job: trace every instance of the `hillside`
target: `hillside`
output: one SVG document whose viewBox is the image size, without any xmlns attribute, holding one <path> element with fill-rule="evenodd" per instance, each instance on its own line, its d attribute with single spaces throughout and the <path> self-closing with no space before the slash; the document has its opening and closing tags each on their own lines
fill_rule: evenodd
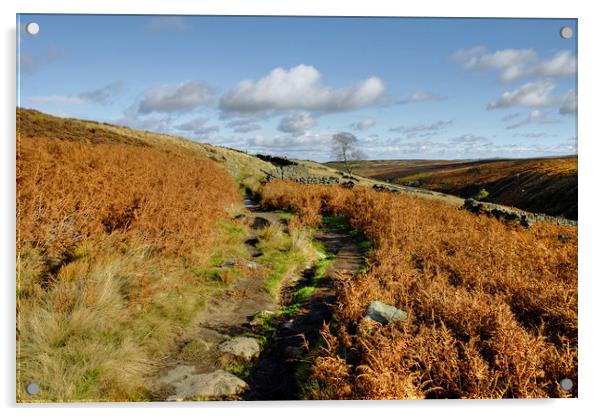
<svg viewBox="0 0 602 416">
<path fill-rule="evenodd" d="M 255 233 L 256 247 L 245 244 L 251 231 L 243 201 L 244 190 L 258 188 L 271 164 L 238 151 L 201 144 L 180 138 L 93 122 L 53 117 L 33 110 L 17 109 L 17 397 L 19 401 L 140 401 L 158 397 L 149 382 L 164 365 L 165 357 L 181 354 L 181 337 L 191 328 L 208 302 L 231 290 L 240 278 L 249 277 L 269 300 L 277 297 L 279 286 L 285 277 L 314 259 L 317 252 L 305 232 L 287 231 L 276 225 L 264 233 Z M 41 391 L 36 397 L 28 396 L 24 387 L 34 379 Z"/>
<path fill-rule="evenodd" d="M 448 161 L 414 160 L 359 161 L 354 163 L 355 168 L 354 172 L 359 175 L 396 184 L 437 191 L 465 198 L 469 198 L 479 194 L 484 189 L 488 195 L 481 200 L 515 207 L 531 212 L 542 213 L 554 216 L 562 216 L 569 219 L 577 220 L 577 156 L 564 158 L 552 158 L 505 160 L 481 160 L 477 161 L 461 160 Z M 328 166 L 340 169 L 340 163 L 330 162 Z"/>
<path fill-rule="evenodd" d="M 142 401 L 244 399 L 370 399 L 560 397 L 577 397 L 577 226 L 535 216 L 528 223 L 500 215 L 501 206 L 492 206 L 490 212 L 467 209 L 462 198 L 349 174 L 312 161 L 257 155 L 175 137 L 94 122 L 54 117 L 33 110 L 17 109 L 17 401 Z M 374 320 L 369 309 L 375 302 L 395 311 L 402 321 Z M 35 398 L 26 391 L 33 379 L 41 390 Z M 574 380 L 572 392 L 560 388 L 563 377 Z"/>
</svg>

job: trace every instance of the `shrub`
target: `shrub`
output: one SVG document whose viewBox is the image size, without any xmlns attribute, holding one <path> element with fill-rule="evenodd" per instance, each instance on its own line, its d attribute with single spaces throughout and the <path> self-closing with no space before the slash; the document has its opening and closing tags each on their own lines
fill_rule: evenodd
<svg viewBox="0 0 602 416">
<path fill-rule="evenodd" d="M 530 229 L 504 224 L 492 218 L 477 217 L 439 201 L 421 199 L 403 194 L 390 194 L 364 189 L 347 190 L 340 187 L 315 186 L 276 181 L 265 186 L 263 204 L 297 211 L 301 220 L 312 223 L 322 214 L 344 216 L 373 243 L 374 250 L 369 259 L 367 272 L 351 278 L 341 275 L 337 281 L 337 331 L 323 330 L 325 346 L 313 352 L 306 396 L 310 398 L 331 399 L 476 398 L 531 397 L 564 397 L 577 395 L 577 229 L 572 227 L 539 222 Z M 404 323 L 368 329 L 361 319 L 369 303 L 376 298 L 407 311 L 410 319 Z M 572 392 L 560 390 L 559 381 L 565 377 L 571 378 L 576 385 Z M 569 236 L 563 242 L 557 235 Z"/>
</svg>

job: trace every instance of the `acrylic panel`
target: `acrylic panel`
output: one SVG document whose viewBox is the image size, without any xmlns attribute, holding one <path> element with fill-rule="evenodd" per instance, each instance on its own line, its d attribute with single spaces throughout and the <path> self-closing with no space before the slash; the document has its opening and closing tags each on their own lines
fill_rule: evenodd
<svg viewBox="0 0 602 416">
<path fill-rule="evenodd" d="M 21 14 L 17 16 L 17 402 L 100 402 L 133 401 L 561 398 L 577 397 L 577 19 L 550 19 L 249 16 L 98 15 Z"/>
</svg>

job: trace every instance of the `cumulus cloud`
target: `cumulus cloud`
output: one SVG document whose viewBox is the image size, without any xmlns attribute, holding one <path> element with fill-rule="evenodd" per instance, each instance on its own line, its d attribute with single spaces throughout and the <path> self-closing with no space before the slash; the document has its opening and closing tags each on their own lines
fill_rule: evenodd
<svg viewBox="0 0 602 416">
<path fill-rule="evenodd" d="M 483 46 L 479 46 L 469 49 L 461 49 L 453 53 L 451 57 L 452 61 L 462 65 L 464 69 L 480 72 L 486 72 L 492 70 L 496 70 L 500 71 L 499 79 L 502 81 L 510 81 L 516 79 L 521 76 L 526 69 L 526 65 L 536 61 L 538 57 L 537 53 L 531 49 L 505 49 L 490 53 Z"/>
<path fill-rule="evenodd" d="M 560 51 L 550 58 L 542 59 L 534 49 L 506 49 L 490 52 L 483 45 L 468 49 L 461 49 L 451 54 L 451 61 L 461 65 L 464 69 L 478 72 L 499 71 L 498 79 L 502 82 L 509 82 L 522 79 L 537 77 L 560 78 L 572 75 L 576 73 L 577 66 L 576 59 L 570 50 Z"/>
<path fill-rule="evenodd" d="M 298 134 L 302 133 L 312 128 L 315 124 L 315 120 L 309 114 L 305 113 L 293 113 L 295 114 L 288 115 L 282 118 L 277 128 L 279 131 L 287 133 Z"/>
<path fill-rule="evenodd" d="M 558 107 L 558 113 L 565 115 L 569 115 L 577 113 L 577 98 L 575 93 L 572 89 L 561 95 L 553 95 L 552 93 L 556 86 L 554 82 L 550 80 L 544 80 L 542 81 L 530 82 L 521 86 L 516 90 L 504 92 L 497 100 L 492 101 L 488 104 L 487 109 L 495 109 L 515 107 L 540 108 Z"/>
<path fill-rule="evenodd" d="M 171 131 L 170 126 L 170 119 L 167 117 L 150 116 L 146 117 L 140 117 L 135 111 L 131 111 L 131 109 L 127 109 L 124 113 L 124 117 L 114 121 L 115 124 L 129 127 L 135 129 L 154 131 L 163 133 L 167 133 Z"/>
<path fill-rule="evenodd" d="M 476 135 L 472 134 L 466 134 L 450 139 L 451 142 L 458 144 L 472 145 L 479 144 L 487 144 L 491 143 L 489 139 L 483 136 Z"/>
<path fill-rule="evenodd" d="M 349 125 L 350 128 L 357 131 L 365 131 L 375 126 L 377 121 L 373 118 L 368 118 L 357 122 L 353 123 Z"/>
<path fill-rule="evenodd" d="M 544 112 L 540 110 L 533 110 L 524 118 L 515 123 L 512 124 L 506 127 L 506 129 L 515 129 L 522 126 L 530 124 L 548 124 L 557 123 L 560 121 L 548 115 L 550 114 Z"/>
<path fill-rule="evenodd" d="M 185 32 L 189 30 L 190 26 L 182 17 L 178 16 L 162 16 L 158 17 L 152 18 L 146 23 L 146 28 L 153 30 L 158 30 L 171 29 L 176 30 L 181 32 Z"/>
<path fill-rule="evenodd" d="M 383 146 L 376 144 L 368 146 L 365 150 L 374 157 L 395 158 L 426 158 L 455 159 L 509 157 L 530 157 L 574 154 L 576 150 L 576 142 L 568 140 L 557 143 L 540 142 L 532 144 L 522 143 L 494 143 L 482 136 L 471 134 L 466 134 L 447 141 L 420 140 L 411 142 L 391 143 Z"/>
<path fill-rule="evenodd" d="M 124 88 L 123 82 L 119 81 L 116 81 L 100 88 L 88 91 L 85 91 L 79 94 L 79 98 L 85 101 L 90 102 L 106 105 L 111 104 L 114 98 L 123 92 Z"/>
<path fill-rule="evenodd" d="M 212 133 L 219 131 L 219 127 L 214 125 L 208 125 L 209 119 L 199 116 L 188 121 L 175 126 L 175 129 L 182 131 L 189 132 L 193 133 L 197 138 L 206 138 Z"/>
<path fill-rule="evenodd" d="M 560 51 L 551 58 L 540 63 L 532 69 L 529 75 L 559 78 L 569 76 L 575 74 L 577 71 L 577 61 L 570 51 Z"/>
<path fill-rule="evenodd" d="M 561 104 L 559 109 L 559 113 L 565 115 L 571 115 L 577 113 L 577 97 L 574 91 L 570 90 L 564 95 L 561 100 Z"/>
<path fill-rule="evenodd" d="M 64 56 L 62 50 L 55 48 L 49 48 L 38 54 L 34 54 L 26 52 L 21 52 L 19 55 L 19 68 L 22 73 L 31 74 L 40 70 L 44 67 L 60 59 Z"/>
<path fill-rule="evenodd" d="M 555 87 L 554 83 L 548 80 L 543 81 L 530 82 L 523 85 L 517 89 L 512 91 L 504 92 L 500 98 L 489 103 L 487 109 L 493 109 L 513 107 L 550 107 L 558 104 L 558 99 L 550 94 Z"/>
<path fill-rule="evenodd" d="M 63 95 L 41 96 L 36 96 L 26 97 L 27 101 L 36 103 L 57 104 L 79 104 L 90 103 L 104 105 L 108 105 L 113 103 L 114 98 L 118 96 L 124 89 L 122 81 L 118 81 L 109 84 L 97 89 L 82 92 L 75 95 Z"/>
<path fill-rule="evenodd" d="M 440 101 L 444 99 L 443 97 L 437 94 L 422 91 L 418 91 L 408 95 L 408 96 L 402 99 L 397 101 L 396 104 L 401 105 L 409 104 L 413 103 L 426 102 Z"/>
<path fill-rule="evenodd" d="M 214 97 L 214 90 L 204 81 L 187 81 L 177 85 L 162 85 L 147 90 L 138 106 L 138 112 L 141 114 L 147 114 L 155 112 L 160 113 L 186 112 L 211 103 Z"/>
<path fill-rule="evenodd" d="M 321 85 L 320 81 L 321 75 L 317 69 L 312 66 L 302 64 L 289 69 L 279 68 L 274 69 L 266 76 L 258 80 L 244 80 L 223 95 L 220 101 L 220 108 L 226 113 L 256 113 L 273 110 L 300 110 L 326 112 L 339 112 L 357 109 L 373 104 L 385 89 L 384 83 L 378 77 L 371 77 L 354 85 L 338 89 Z"/>
<path fill-rule="evenodd" d="M 249 118 L 245 119 L 241 119 L 233 120 L 227 123 L 226 127 L 230 128 L 236 133 L 247 133 L 253 131 L 260 130 L 261 126 L 258 123 L 259 119 L 253 118 Z"/>
<path fill-rule="evenodd" d="M 406 138 L 425 137 L 430 136 L 444 130 L 445 129 L 453 124 L 451 120 L 442 120 L 427 124 L 417 124 L 409 126 L 399 126 L 388 129 L 392 132 L 396 132 L 404 134 Z"/>
</svg>

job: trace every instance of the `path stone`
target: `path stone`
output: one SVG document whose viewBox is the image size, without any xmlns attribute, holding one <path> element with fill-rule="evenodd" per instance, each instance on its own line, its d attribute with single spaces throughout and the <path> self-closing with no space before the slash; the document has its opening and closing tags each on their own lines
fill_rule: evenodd
<svg viewBox="0 0 602 416">
<path fill-rule="evenodd" d="M 260 216 L 256 216 L 254 219 L 252 225 L 251 223 L 251 228 L 255 230 L 260 230 L 266 228 L 270 225 L 270 221 L 269 220 L 265 218 Z"/>
<path fill-rule="evenodd" d="M 243 266 L 248 268 L 254 270 L 258 268 L 258 264 L 255 262 L 240 258 L 236 258 L 232 257 L 234 258 L 229 258 L 224 260 L 220 265 L 220 267 L 224 268 L 228 268 L 238 266 Z"/>
<path fill-rule="evenodd" d="M 258 342 L 255 338 L 249 337 L 243 337 L 241 336 L 232 338 L 222 343 L 218 347 L 220 351 L 228 353 L 249 360 L 260 354 L 261 348 Z"/>
<path fill-rule="evenodd" d="M 176 392 L 167 398 L 168 401 L 182 401 L 193 398 L 199 398 L 218 399 L 236 396 L 242 393 L 248 389 L 247 383 L 234 375 L 223 370 L 217 370 L 211 373 L 189 375 L 171 384 Z"/>
<path fill-rule="evenodd" d="M 407 315 L 404 311 L 379 301 L 373 301 L 368 307 L 366 314 L 363 321 L 376 321 L 382 324 L 388 324 L 389 322 L 393 322 L 407 319 Z"/>
<path fill-rule="evenodd" d="M 254 236 L 247 238 L 244 243 L 247 245 L 254 247 L 259 243 L 259 239 L 255 236 Z"/>
<path fill-rule="evenodd" d="M 155 381 L 159 385 L 168 385 L 183 379 L 192 375 L 195 371 L 195 367 L 191 365 L 179 365 L 168 371 L 169 372 Z"/>
</svg>

